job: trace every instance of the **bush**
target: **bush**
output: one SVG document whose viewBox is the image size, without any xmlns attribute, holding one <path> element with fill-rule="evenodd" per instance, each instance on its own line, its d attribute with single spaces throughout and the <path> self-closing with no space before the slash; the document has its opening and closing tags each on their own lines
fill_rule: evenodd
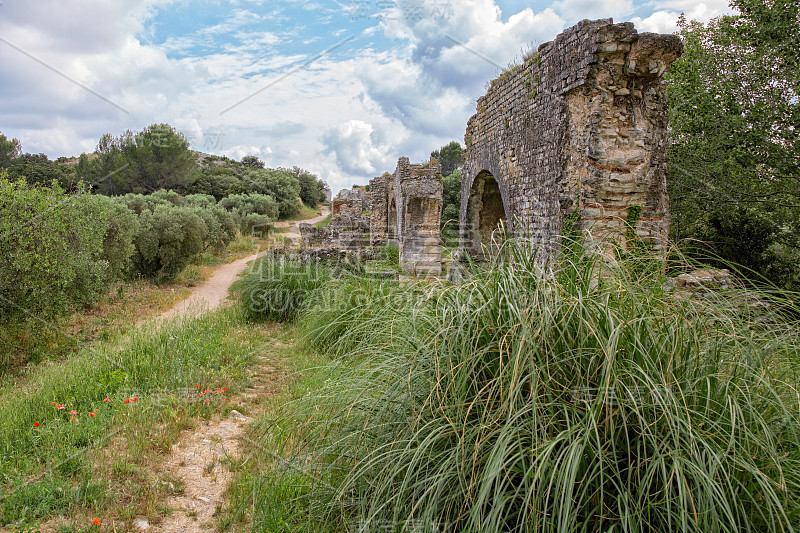
<svg viewBox="0 0 800 533">
<path fill-rule="evenodd" d="M 11 182 L 0 174 L 0 311 L 4 321 L 12 318 L 55 317 L 91 300 L 104 288 L 109 276 L 109 265 L 104 259 L 104 237 L 109 226 L 109 215 L 101 199 L 92 195 L 85 189 L 79 189 L 73 194 L 68 194 L 57 185 L 50 187 L 27 186 L 24 181 Z"/>
<path fill-rule="evenodd" d="M 206 227 L 206 231 L 203 242 L 204 249 L 212 247 L 218 250 L 222 249 L 235 238 L 237 227 L 232 214 L 223 208 L 215 205 L 204 207 L 191 207 L 192 211 L 202 220 Z"/>
<path fill-rule="evenodd" d="M 161 205 L 151 211 L 143 211 L 139 219 L 139 231 L 135 239 L 136 251 L 134 255 L 134 266 L 137 272 L 146 277 L 159 275 L 171 279 L 196 256 L 204 250 L 204 243 L 207 239 L 208 229 L 200 216 L 191 208 Z"/>
<path fill-rule="evenodd" d="M 139 221 L 137 215 L 122 203 L 103 197 L 99 197 L 109 216 L 109 223 L 103 239 L 103 259 L 108 262 L 108 272 L 110 279 L 115 280 L 120 279 L 129 274 L 132 266 L 132 258 L 136 251 L 134 240 L 139 231 Z"/>
<path fill-rule="evenodd" d="M 573 256 L 543 271 L 534 264 L 535 251 L 509 241 L 505 260 L 458 286 L 431 287 L 414 299 L 407 312 L 387 314 L 387 299 L 368 299 L 339 320 L 319 306 L 309 311 L 304 320 L 315 322 L 308 336 L 332 327 L 347 336 L 351 327 L 360 330 L 348 354 L 356 361 L 323 369 L 322 374 L 336 373 L 299 401 L 288 417 L 306 417 L 305 426 L 278 419 L 277 426 L 290 425 L 284 443 L 314 463 L 302 471 L 311 473 L 307 516 L 323 518 L 327 524 L 357 523 L 370 528 L 392 523 L 399 530 L 412 524 L 431 531 L 781 531 L 793 529 L 800 518 L 800 422 L 797 404 L 798 327 L 777 314 L 777 303 L 757 316 L 747 302 L 768 300 L 766 295 L 733 290 L 723 296 L 694 299 L 665 296 L 661 275 L 628 274 L 627 266 L 589 255 Z M 335 342 L 321 347 L 339 356 Z M 298 477 L 292 468 L 284 479 Z"/>
</svg>

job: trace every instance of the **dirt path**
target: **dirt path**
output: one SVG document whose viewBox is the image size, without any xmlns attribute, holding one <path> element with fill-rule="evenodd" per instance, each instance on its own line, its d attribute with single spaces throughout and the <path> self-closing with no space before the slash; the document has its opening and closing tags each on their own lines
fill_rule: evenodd
<svg viewBox="0 0 800 533">
<path fill-rule="evenodd" d="M 220 266 L 210 278 L 194 289 L 190 296 L 168 311 L 159 316 L 156 320 L 161 321 L 179 317 L 194 317 L 215 309 L 221 305 L 227 300 L 229 288 L 251 261 L 255 261 L 263 252 Z"/>
<path fill-rule="evenodd" d="M 181 483 L 182 489 L 167 498 L 164 505 L 173 511 L 159 524 L 150 525 L 145 519 L 134 520 L 134 530 L 169 533 L 216 532 L 215 520 L 224 503 L 224 493 L 232 477 L 230 465 L 238 459 L 240 448 L 239 440 L 251 419 L 233 410 L 226 418 L 202 422 L 194 429 L 184 433 L 157 470 L 161 474 L 168 472 Z M 250 262 L 257 258 L 258 254 L 220 267 L 210 278 L 193 292 L 191 296 L 156 319 L 163 320 L 188 316 L 196 316 L 214 309 L 226 302 L 229 288 Z M 280 360 L 269 356 L 265 348 L 265 354 L 259 355 L 251 373 L 250 387 L 242 394 L 230 400 L 252 406 L 251 416 L 257 416 L 261 410 L 265 400 L 281 389 L 285 374 Z M 316 223 L 327 218 L 328 208 L 323 208 L 321 216 L 312 219 L 285 224 L 295 230 L 283 235 L 299 240 L 299 226 L 301 222 Z"/>
<path fill-rule="evenodd" d="M 276 222 L 276 228 L 290 228 L 288 232 L 280 234 L 283 236 L 291 240 L 296 243 L 300 241 L 301 237 L 299 227 L 301 223 L 315 224 L 324 221 L 330 212 L 329 206 L 321 206 L 321 215 L 312 219 L 292 222 L 286 221 Z"/>
</svg>

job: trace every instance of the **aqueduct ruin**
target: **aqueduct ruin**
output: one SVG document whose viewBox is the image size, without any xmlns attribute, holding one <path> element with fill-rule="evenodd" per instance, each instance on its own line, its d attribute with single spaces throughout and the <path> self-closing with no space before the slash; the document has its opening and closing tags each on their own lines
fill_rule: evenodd
<svg viewBox="0 0 800 533">
<path fill-rule="evenodd" d="M 463 173 L 460 217 L 463 250 L 481 255 L 481 246 L 488 244 L 498 223 L 503 220 L 514 234 L 529 236 L 548 255 L 557 244 L 566 217 L 574 212 L 580 226 L 591 234 L 592 239 L 620 238 L 628 224 L 633 224 L 638 235 L 660 248 L 667 243 L 669 217 L 665 164 L 667 110 L 662 77 L 671 63 L 681 54 L 682 46 L 678 36 L 647 33 L 638 34 L 632 23 L 614 24 L 611 19 L 594 21 L 584 21 L 565 31 L 492 82 L 487 94 L 477 101 L 478 112 L 469 120 L 466 133 L 467 159 Z"/>
<path fill-rule="evenodd" d="M 614 24 L 611 19 L 584 21 L 567 30 L 491 82 L 487 94 L 477 100 L 477 113 L 469 120 L 465 136 L 466 161 L 462 174 L 460 218 L 462 250 L 474 257 L 490 253 L 495 232 L 503 226 L 516 235 L 532 239 L 546 259 L 557 249 L 566 219 L 573 218 L 593 243 L 610 239 L 625 247 L 624 233 L 632 231 L 659 250 L 665 247 L 670 226 L 665 164 L 667 109 L 662 78 L 672 62 L 679 57 L 683 49 L 678 36 L 636 32 L 632 23 Z M 441 171 L 435 161 L 425 165 L 412 165 L 407 158 L 400 158 L 396 172 L 372 179 L 369 188 L 355 187 L 333 202 L 334 216 L 327 234 L 304 229 L 304 242 L 344 247 L 398 243 L 404 272 L 437 276 L 442 273 L 439 227 L 442 205 Z"/>
</svg>

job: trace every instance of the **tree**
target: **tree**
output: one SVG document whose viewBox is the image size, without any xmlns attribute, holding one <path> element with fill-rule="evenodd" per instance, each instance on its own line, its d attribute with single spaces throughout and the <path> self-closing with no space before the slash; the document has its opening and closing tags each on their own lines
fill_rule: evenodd
<svg viewBox="0 0 800 533">
<path fill-rule="evenodd" d="M 302 204 L 300 198 L 300 184 L 297 178 L 284 169 L 256 169 L 244 173 L 242 179 L 251 192 L 273 196 L 278 202 L 280 217 L 288 217 L 300 211 Z"/>
<path fill-rule="evenodd" d="M 289 172 L 297 178 L 300 188 L 300 197 L 303 203 L 310 207 L 315 207 L 321 202 L 326 200 L 325 190 L 326 184 L 315 175 L 305 170 L 295 166 Z"/>
<path fill-rule="evenodd" d="M 673 216 L 673 238 L 677 240 L 700 239 L 709 243 L 700 253 L 710 252 L 758 271 L 783 286 L 796 286 L 796 282 L 782 274 L 800 269 L 800 68 L 798 54 L 800 49 L 799 6 L 794 0 L 735 0 L 731 3 L 739 12 L 704 23 L 680 21 L 685 54 L 673 64 L 667 91 L 670 108 L 671 143 L 668 154 L 668 180 Z M 746 246 L 743 241 L 757 227 L 765 242 L 763 246 Z"/>
<path fill-rule="evenodd" d="M 246 167 L 251 168 L 264 168 L 265 163 L 255 156 L 246 156 L 242 158 L 241 164 Z"/>
<path fill-rule="evenodd" d="M 464 148 L 456 141 L 452 141 L 452 142 L 431 153 L 431 157 L 439 162 L 442 167 L 442 176 L 450 176 L 455 170 L 461 168 L 464 162 Z"/>
<path fill-rule="evenodd" d="M 21 157 L 22 153 L 21 145 L 19 140 L 15 138 L 10 140 L 0 132 L 0 169 L 10 167 L 15 159 Z"/>
<path fill-rule="evenodd" d="M 457 169 L 451 174 L 442 179 L 443 187 L 443 200 L 441 224 L 443 229 L 453 230 L 457 233 L 459 225 L 459 217 L 461 201 L 461 170 Z"/>
</svg>

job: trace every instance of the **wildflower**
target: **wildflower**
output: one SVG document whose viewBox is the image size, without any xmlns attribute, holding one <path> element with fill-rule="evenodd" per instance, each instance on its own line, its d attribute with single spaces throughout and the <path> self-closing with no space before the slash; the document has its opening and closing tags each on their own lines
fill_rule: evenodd
<svg viewBox="0 0 800 533">
<path fill-rule="evenodd" d="M 92 524 L 95 525 L 99 526 L 102 523 L 100 518 L 95 518 L 92 520 Z"/>
<path fill-rule="evenodd" d="M 205 400 L 203 401 L 207 403 L 211 401 L 209 399 L 205 399 L 207 400 Z"/>
<path fill-rule="evenodd" d="M 138 397 L 133 397 L 131 400 L 131 401 L 136 402 L 138 399 Z"/>
<path fill-rule="evenodd" d="M 36 422 L 32 425 L 35 427 L 40 427 L 41 425 L 40 423 Z"/>
<path fill-rule="evenodd" d="M 196 389 L 199 389 L 200 387 L 199 383 L 198 385 L 197 383 L 195 386 Z"/>
<path fill-rule="evenodd" d="M 65 405 L 56 405 L 56 408 L 59 410 L 61 410 L 65 409 Z"/>
<path fill-rule="evenodd" d="M 222 389 L 223 392 L 227 392 L 228 390 L 228 388 L 226 387 Z"/>
<path fill-rule="evenodd" d="M 107 397 L 103 399 L 103 402 L 110 402 L 110 398 L 108 397 Z"/>
<path fill-rule="evenodd" d="M 78 414 L 77 411 L 73 410 L 74 411 L 70 411 L 71 416 L 72 415 L 76 415 Z"/>
<path fill-rule="evenodd" d="M 91 417 L 95 417 L 96 415 L 96 413 L 90 412 L 89 415 Z"/>
<path fill-rule="evenodd" d="M 125 399 L 123 402 L 124 404 L 128 404 L 130 401 L 129 399 Z"/>
</svg>

